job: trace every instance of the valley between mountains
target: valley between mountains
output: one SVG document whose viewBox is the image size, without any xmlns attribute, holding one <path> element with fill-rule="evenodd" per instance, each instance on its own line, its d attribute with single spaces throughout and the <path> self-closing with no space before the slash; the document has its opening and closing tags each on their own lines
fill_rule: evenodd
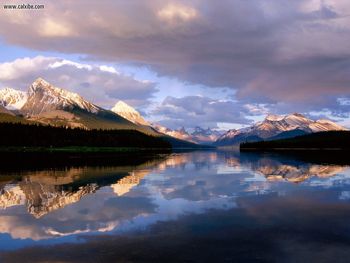
<svg viewBox="0 0 350 263">
<path fill-rule="evenodd" d="M 122 101 L 118 101 L 112 109 L 105 109 L 86 100 L 78 94 L 55 86 L 39 77 L 31 84 L 26 92 L 10 88 L 0 89 L 0 123 L 15 123 L 23 125 L 38 124 L 69 128 L 79 128 L 79 130 L 132 130 L 145 135 L 165 141 L 172 147 L 189 148 L 194 148 L 206 145 L 221 147 L 238 145 L 243 142 L 253 142 L 286 139 L 318 132 L 333 131 L 347 131 L 347 128 L 341 126 L 332 121 L 326 119 L 312 120 L 299 113 L 295 113 L 283 116 L 275 115 L 269 115 L 262 121 L 245 128 L 222 131 L 194 127 L 190 133 L 183 127 L 177 130 L 173 130 L 156 123 L 152 123 L 144 119 L 137 110 Z"/>
</svg>

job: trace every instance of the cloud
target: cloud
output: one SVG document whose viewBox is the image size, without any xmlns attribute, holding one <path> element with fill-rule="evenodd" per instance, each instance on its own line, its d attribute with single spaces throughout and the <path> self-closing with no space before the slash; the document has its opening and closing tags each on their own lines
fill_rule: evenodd
<svg viewBox="0 0 350 263">
<path fill-rule="evenodd" d="M 75 35 L 72 29 L 68 26 L 60 22 L 52 20 L 53 19 L 48 18 L 44 20 L 38 33 L 45 37 L 68 37 L 73 36 Z"/>
<path fill-rule="evenodd" d="M 253 0 L 249 1 L 233 0 L 223 0 L 218 3 L 210 0 L 196 1 L 163 1 L 159 0 L 149 1 L 144 0 L 127 2 L 106 0 L 102 3 L 80 0 L 55 2 L 42 0 L 46 9 L 36 12 L 25 12 L 0 10 L 0 36 L 7 43 L 39 50 L 84 54 L 89 58 L 139 64 L 148 66 L 160 75 L 173 76 L 186 82 L 202 84 L 213 87 L 228 87 L 237 91 L 238 98 L 249 103 L 268 103 L 275 104 L 276 112 L 297 106 L 302 110 L 316 110 L 334 107 L 338 107 L 336 101 L 338 97 L 346 97 L 350 95 L 349 77 L 350 63 L 350 3 L 346 0 L 279 0 Z"/>
<path fill-rule="evenodd" d="M 83 64 L 59 58 L 38 56 L 33 58 L 25 58 L 17 59 L 11 62 L 0 63 L 0 84 L 3 86 L 8 86 L 16 89 L 27 90 L 30 84 L 38 77 L 42 77 L 54 85 L 63 88 L 77 92 L 90 101 L 106 108 L 110 108 L 119 100 L 124 100 L 136 106 L 148 105 L 147 104 L 157 90 L 154 82 L 136 80 L 132 77 L 121 74 L 117 69 L 111 66 Z"/>
<path fill-rule="evenodd" d="M 159 10 L 157 14 L 160 19 L 162 20 L 170 23 L 174 23 L 183 21 L 184 22 L 193 19 L 197 17 L 197 11 L 193 8 L 186 6 L 182 5 L 168 4 L 168 5 Z"/>
<path fill-rule="evenodd" d="M 230 100 L 219 100 L 201 96 L 187 96 L 180 98 L 176 98 L 168 95 L 164 100 L 152 113 L 161 117 L 160 123 L 166 126 L 174 129 L 182 126 L 187 127 L 193 127 L 197 126 L 206 127 L 217 127 L 217 122 L 228 123 L 248 124 L 252 121 L 246 118 L 249 114 L 251 116 L 259 114 L 263 114 L 263 110 L 256 105 L 244 104 Z"/>
</svg>

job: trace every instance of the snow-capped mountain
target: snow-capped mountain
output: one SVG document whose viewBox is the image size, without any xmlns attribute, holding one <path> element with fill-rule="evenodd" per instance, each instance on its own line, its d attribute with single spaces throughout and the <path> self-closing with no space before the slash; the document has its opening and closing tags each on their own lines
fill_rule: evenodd
<svg viewBox="0 0 350 263">
<path fill-rule="evenodd" d="M 143 125 L 150 125 L 141 115 L 141 114 L 132 107 L 126 103 L 122 101 L 118 101 L 115 105 L 111 110 L 113 112 L 136 124 Z"/>
<path fill-rule="evenodd" d="M 192 133 L 189 132 L 183 127 L 177 130 L 173 130 L 165 127 L 158 124 L 152 124 L 152 128 L 153 126 L 158 132 L 180 139 L 199 144 L 211 144 L 217 140 L 222 134 L 222 132 L 216 131 L 209 128 L 205 129 L 204 129 L 200 127 L 195 127 Z"/>
<path fill-rule="evenodd" d="M 115 113 L 136 124 L 139 125 L 149 126 L 157 132 L 166 135 L 182 140 L 187 141 L 193 143 L 200 143 L 200 141 L 198 140 L 191 134 L 183 127 L 177 130 L 173 130 L 156 123 L 150 123 L 143 118 L 139 112 L 132 107 L 126 103 L 122 101 L 118 101 L 115 105 L 111 110 Z M 206 131 L 202 129 L 198 127 L 202 131 Z M 206 142 L 208 140 L 203 140 Z M 211 140 L 214 141 L 216 140 Z"/>
<path fill-rule="evenodd" d="M 152 124 L 145 120 L 138 111 L 126 103 L 122 101 L 118 101 L 115 105 L 111 110 L 119 115 L 132 122 L 136 124 L 149 126 L 153 128 L 157 131 L 163 134 L 179 139 L 184 140 L 195 143 L 211 143 L 215 141 L 221 134 L 218 132 L 214 131 L 209 128 L 208 129 L 204 129 L 200 127 L 195 127 L 194 132 L 190 133 L 183 127 L 177 130 L 173 130 L 163 126 L 159 124 L 152 123 Z"/>
<path fill-rule="evenodd" d="M 97 113 L 101 109 L 97 106 L 85 100 L 79 95 L 75 93 L 59 88 L 55 87 L 46 81 L 41 78 L 37 78 L 30 87 L 28 91 L 28 97 L 26 101 L 21 109 L 22 112 L 28 115 L 38 115 L 43 113 L 52 111 L 57 110 L 63 110 L 70 109 L 68 110 L 80 109 L 86 111 L 90 113 Z"/>
<path fill-rule="evenodd" d="M 177 130 L 173 130 L 163 126 L 159 124 L 152 123 L 151 125 L 157 132 L 176 138 L 182 140 L 188 141 L 194 143 L 196 143 L 193 139 L 191 135 L 182 127 L 181 129 Z"/>
<path fill-rule="evenodd" d="M 27 92 L 17 90 L 10 88 L 5 88 L 0 90 L 0 104 L 9 110 L 17 110 L 21 109 L 26 102 L 28 97 Z"/>
<path fill-rule="evenodd" d="M 87 129 L 128 129 L 137 130 L 149 134 L 158 135 L 152 128 L 138 125 L 131 122 L 119 115 L 111 111 L 102 108 L 86 100 L 78 94 L 64 89 L 53 86 L 42 78 L 38 78 L 30 85 L 28 91 L 25 93 L 11 89 L 3 89 L 0 98 L 3 102 L 0 105 L 2 108 L 1 112 L 12 115 L 16 114 L 19 120 L 28 120 L 36 122 L 43 123 L 55 126 L 76 127 Z M 2 104 L 17 110 L 9 110 L 2 106 Z"/>
<path fill-rule="evenodd" d="M 222 134 L 223 133 L 209 128 L 205 129 L 202 128 L 197 126 L 198 127 L 195 127 L 193 132 L 191 134 L 193 142 L 194 141 L 198 143 L 212 143 L 216 141 Z"/>
<path fill-rule="evenodd" d="M 283 116 L 277 115 L 268 115 L 264 121 L 257 123 L 250 127 L 237 130 L 231 130 L 219 137 L 215 144 L 219 146 L 239 144 L 244 141 L 258 141 L 264 139 L 276 139 L 292 137 L 303 134 L 316 132 L 336 130 L 336 131 L 347 130 L 347 129 L 329 120 L 323 119 L 317 120 L 315 121 L 307 118 L 301 114 L 297 113 Z"/>
</svg>

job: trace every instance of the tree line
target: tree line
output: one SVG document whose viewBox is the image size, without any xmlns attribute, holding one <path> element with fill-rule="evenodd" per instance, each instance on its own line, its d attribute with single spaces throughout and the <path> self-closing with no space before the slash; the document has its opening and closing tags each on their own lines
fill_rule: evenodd
<svg viewBox="0 0 350 263">
<path fill-rule="evenodd" d="M 280 148 L 289 149 L 303 148 L 308 149 L 313 149 L 311 148 L 320 149 L 333 149 L 350 150 L 350 131 L 329 131 L 316 133 L 299 136 L 293 138 L 277 140 L 246 143 L 241 144 L 240 147 L 241 150 L 248 150 L 252 149 L 261 150 L 267 150 Z"/>
<path fill-rule="evenodd" d="M 46 147 L 88 146 L 93 147 L 127 147 L 150 148 L 171 148 L 171 144 L 158 137 L 147 135 L 135 130 L 87 130 L 80 128 L 70 128 L 47 126 L 36 124 L 6 123 L 0 123 L 0 146 L 5 147 L 9 146 Z"/>
</svg>

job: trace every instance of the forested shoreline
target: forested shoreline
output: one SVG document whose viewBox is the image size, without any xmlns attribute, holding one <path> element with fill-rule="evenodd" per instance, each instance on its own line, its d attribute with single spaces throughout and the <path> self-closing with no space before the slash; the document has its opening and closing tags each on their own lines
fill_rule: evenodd
<svg viewBox="0 0 350 263">
<path fill-rule="evenodd" d="M 79 128 L 70 128 L 47 126 L 36 124 L 4 123 L 0 123 L 0 147 L 67 147 L 71 146 L 92 147 L 123 147 L 146 148 L 172 148 L 171 144 L 160 137 L 150 136 L 135 130 L 87 130 Z"/>
<path fill-rule="evenodd" d="M 323 132 L 315 133 L 299 136 L 293 138 L 277 140 L 255 142 L 247 143 L 243 143 L 239 146 L 242 151 L 257 150 L 294 150 L 298 149 L 303 150 L 303 149 L 308 150 L 314 149 L 315 150 L 350 150 L 350 131 L 329 131 Z"/>
</svg>

